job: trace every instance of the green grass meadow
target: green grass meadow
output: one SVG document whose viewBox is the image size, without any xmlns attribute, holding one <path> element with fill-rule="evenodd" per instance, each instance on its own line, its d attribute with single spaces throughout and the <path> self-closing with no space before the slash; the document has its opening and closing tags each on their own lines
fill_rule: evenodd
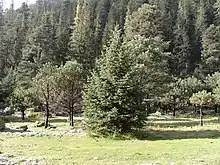
<svg viewBox="0 0 220 165">
<path fill-rule="evenodd" d="M 162 165 L 169 165 L 173 163 L 176 165 L 220 165 L 220 123 L 217 117 L 215 118 L 211 118 L 205 119 L 205 127 L 199 127 L 199 120 L 190 118 L 166 119 L 161 119 L 149 120 L 147 123 L 146 130 L 141 131 L 143 135 L 141 139 L 117 140 L 101 138 L 91 138 L 86 136 L 82 137 L 56 137 L 52 136 L 34 137 L 12 137 L 0 136 L 0 145 L 2 152 L 8 152 L 19 156 L 23 156 L 41 158 L 45 159 L 47 165 L 73 165 L 71 164 L 79 165 L 137 165 L 155 163 Z M 65 125 L 65 123 L 61 123 L 60 127 Z"/>
</svg>

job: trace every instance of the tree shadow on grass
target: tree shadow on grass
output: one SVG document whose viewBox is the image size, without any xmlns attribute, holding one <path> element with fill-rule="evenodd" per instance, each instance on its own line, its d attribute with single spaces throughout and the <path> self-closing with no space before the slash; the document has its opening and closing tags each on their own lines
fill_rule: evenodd
<svg viewBox="0 0 220 165">
<path fill-rule="evenodd" d="M 135 131 L 133 132 L 133 136 L 140 140 L 148 140 L 152 141 L 159 140 L 171 140 L 192 139 L 215 139 L 220 138 L 220 132 L 216 130 L 207 130 L 189 131 L 169 130 L 138 130 L 140 131 Z"/>
<path fill-rule="evenodd" d="M 199 126 L 199 123 L 201 122 L 197 121 L 185 120 L 186 121 L 182 120 L 175 120 L 172 119 L 168 120 L 155 120 L 151 122 L 152 121 L 148 121 L 147 124 L 147 126 L 155 127 L 166 128 L 171 128 L 186 127 L 190 127 Z M 213 124 L 220 123 L 220 121 L 218 119 L 214 119 L 212 120 L 204 121 L 204 124 Z M 153 122 L 156 121 L 158 122 Z"/>
<path fill-rule="evenodd" d="M 6 123 L 15 122 L 21 123 L 19 122 L 23 123 L 28 122 L 33 122 L 36 121 L 28 118 L 25 118 L 23 121 L 21 117 L 9 116 L 0 116 Z"/>
<path fill-rule="evenodd" d="M 188 122 L 193 121 L 189 118 L 155 118 L 151 119 L 150 117 L 149 121 L 171 121 L 176 122 L 174 121 L 183 122 Z"/>
<path fill-rule="evenodd" d="M 64 123 L 68 122 L 68 119 L 66 118 L 67 119 L 63 118 L 50 118 L 49 121 L 51 123 Z"/>
<path fill-rule="evenodd" d="M 19 133 L 30 132 L 32 131 L 27 130 L 25 131 L 20 129 L 6 128 L 4 130 L 0 131 L 1 134 L 1 132 L 14 133 Z"/>
</svg>

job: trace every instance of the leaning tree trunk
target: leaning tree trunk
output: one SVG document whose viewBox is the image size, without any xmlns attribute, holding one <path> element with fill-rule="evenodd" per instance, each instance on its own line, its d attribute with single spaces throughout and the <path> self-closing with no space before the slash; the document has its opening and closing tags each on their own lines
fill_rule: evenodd
<svg viewBox="0 0 220 165">
<path fill-rule="evenodd" d="M 203 116 L 202 107 L 200 107 L 200 126 L 203 126 L 204 124 L 203 120 Z"/>
<path fill-rule="evenodd" d="M 45 128 L 48 128 L 49 124 L 49 105 L 48 100 L 46 104 L 46 109 L 45 122 Z"/>
<path fill-rule="evenodd" d="M 45 100 L 46 98 L 46 108 L 45 112 L 46 110 L 45 114 L 46 112 L 45 117 L 45 129 L 48 128 L 49 124 L 49 107 L 50 93 L 50 86 L 48 82 L 47 84 L 46 95 Z"/>
</svg>

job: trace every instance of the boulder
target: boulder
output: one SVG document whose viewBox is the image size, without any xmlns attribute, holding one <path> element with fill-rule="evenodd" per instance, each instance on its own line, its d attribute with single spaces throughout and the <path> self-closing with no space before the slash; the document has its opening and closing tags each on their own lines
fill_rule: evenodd
<svg viewBox="0 0 220 165">
<path fill-rule="evenodd" d="M 15 110 L 14 109 L 10 107 L 6 107 L 3 111 L 4 115 L 10 115 L 14 114 Z"/>
</svg>

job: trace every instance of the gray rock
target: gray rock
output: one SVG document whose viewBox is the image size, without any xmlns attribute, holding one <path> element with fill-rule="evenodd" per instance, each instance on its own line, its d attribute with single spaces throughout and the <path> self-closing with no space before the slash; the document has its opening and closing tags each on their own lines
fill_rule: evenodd
<svg viewBox="0 0 220 165">
<path fill-rule="evenodd" d="M 37 121 L 35 123 L 35 127 L 41 127 L 45 126 L 45 122 Z"/>
<path fill-rule="evenodd" d="M 27 125 L 23 125 L 23 126 L 16 127 L 16 129 L 20 129 L 24 131 L 27 131 L 28 130 L 28 126 Z"/>
<path fill-rule="evenodd" d="M 0 157 L 6 158 L 10 158 L 14 157 L 14 155 L 10 153 L 4 153 L 0 155 Z"/>
</svg>

